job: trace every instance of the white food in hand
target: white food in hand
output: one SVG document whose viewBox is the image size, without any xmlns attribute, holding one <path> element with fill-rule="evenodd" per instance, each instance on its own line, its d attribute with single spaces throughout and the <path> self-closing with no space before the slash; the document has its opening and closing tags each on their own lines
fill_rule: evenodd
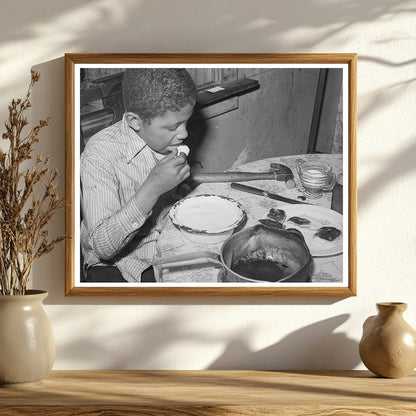
<svg viewBox="0 0 416 416">
<path fill-rule="evenodd" d="M 184 153 L 187 157 L 189 154 L 190 150 L 188 146 L 184 145 L 181 145 L 177 146 L 177 154 L 179 157 L 180 153 Z"/>
</svg>

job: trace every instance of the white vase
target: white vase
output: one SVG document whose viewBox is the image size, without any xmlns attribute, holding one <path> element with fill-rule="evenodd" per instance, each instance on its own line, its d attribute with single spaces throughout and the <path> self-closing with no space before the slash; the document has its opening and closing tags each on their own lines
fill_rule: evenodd
<svg viewBox="0 0 416 416">
<path fill-rule="evenodd" d="M 28 386 L 38 384 L 47 376 L 52 368 L 55 358 L 55 345 L 51 323 L 44 310 L 42 302 L 47 296 L 49 292 L 37 290 L 28 290 L 25 295 L 0 295 L 0 387 Z"/>
</svg>

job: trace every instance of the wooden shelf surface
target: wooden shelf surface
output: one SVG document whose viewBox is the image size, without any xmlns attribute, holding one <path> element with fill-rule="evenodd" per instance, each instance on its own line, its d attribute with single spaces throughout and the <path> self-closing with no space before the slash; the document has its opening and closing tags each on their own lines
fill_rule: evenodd
<svg viewBox="0 0 416 416">
<path fill-rule="evenodd" d="M 317 415 L 321 416 L 388 415 L 416 415 L 416 372 L 402 379 L 391 379 L 379 378 L 366 371 L 251 371 L 229 370 L 225 371 L 210 370 L 206 371 L 54 371 L 38 386 L 0 389 L 0 415 L 122 415 L 147 415 L 151 416 L 192 415 L 204 416 L 221 415 L 257 416 L 266 415 L 304 416 Z"/>
</svg>

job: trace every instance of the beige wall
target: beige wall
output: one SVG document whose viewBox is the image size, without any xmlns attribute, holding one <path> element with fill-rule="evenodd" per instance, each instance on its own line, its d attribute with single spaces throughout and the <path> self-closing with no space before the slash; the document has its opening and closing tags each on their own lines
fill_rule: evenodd
<svg viewBox="0 0 416 416">
<path fill-rule="evenodd" d="M 338 0 L 283 1 L 277 0 L 242 1 L 220 0 L 207 1 L 167 0 L 144 1 L 132 0 L 72 0 L 61 2 L 50 0 L 18 1 L 3 3 L 0 19 L 0 119 L 5 120 L 8 100 L 24 94 L 31 66 L 42 72 L 42 81 L 36 88 L 33 101 L 33 119 L 52 116 L 53 125 L 43 132 L 39 151 L 50 154 L 59 170 L 64 172 L 64 68 L 62 55 L 68 52 L 358 52 L 358 130 L 357 134 L 358 190 L 358 296 L 346 299 L 332 298 L 279 298 L 275 299 L 139 298 L 64 298 L 64 252 L 62 247 L 37 262 L 33 272 L 33 286 L 50 291 L 45 309 L 52 320 L 57 346 L 56 369 L 121 368 L 180 369 L 229 368 L 305 369 L 310 368 L 361 368 L 357 345 L 364 319 L 375 312 L 375 301 L 402 301 L 410 303 L 405 318 L 416 328 L 415 274 L 416 266 L 416 229 L 414 225 L 416 170 L 416 125 L 414 99 L 416 91 L 414 2 L 402 0 L 359 1 L 349 2 Z M 55 231 L 63 233 L 64 217 L 61 212 L 54 220 Z M 62 175 L 60 188 L 62 193 L 64 180 Z"/>
</svg>

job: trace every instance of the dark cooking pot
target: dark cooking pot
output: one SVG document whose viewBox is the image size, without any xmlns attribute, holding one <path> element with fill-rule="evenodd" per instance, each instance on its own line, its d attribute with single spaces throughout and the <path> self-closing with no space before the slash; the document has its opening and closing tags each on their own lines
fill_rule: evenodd
<svg viewBox="0 0 416 416">
<path fill-rule="evenodd" d="M 192 253 L 162 258 L 156 258 L 153 264 L 156 271 L 161 269 L 191 265 L 207 262 L 221 266 L 224 271 L 221 275 L 221 282 L 242 283 L 279 282 L 307 282 L 309 278 L 309 271 L 312 260 L 309 250 L 301 233 L 296 230 L 290 230 L 268 227 L 262 224 L 244 229 L 229 237 L 223 244 L 219 255 L 208 251 Z"/>
</svg>

